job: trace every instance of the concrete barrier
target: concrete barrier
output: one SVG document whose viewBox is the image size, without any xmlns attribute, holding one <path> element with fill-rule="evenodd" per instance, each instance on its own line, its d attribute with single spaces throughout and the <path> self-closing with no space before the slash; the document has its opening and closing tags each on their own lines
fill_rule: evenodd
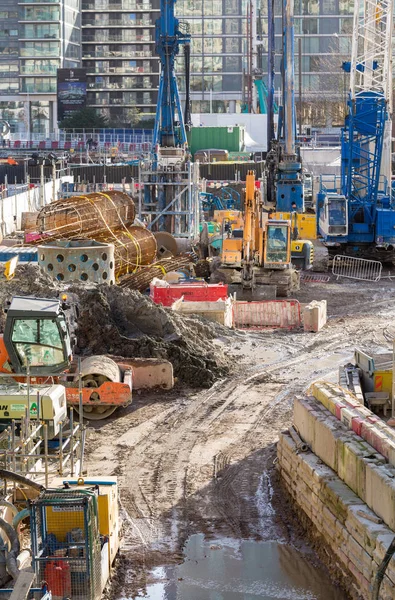
<svg viewBox="0 0 395 600">
<path fill-rule="evenodd" d="M 360 596 L 365 600 L 371 600 L 372 586 L 379 566 L 395 534 L 388 526 L 380 521 L 375 514 L 337 475 L 334 471 L 322 463 L 321 459 L 311 452 L 300 453 L 289 434 L 281 433 L 278 445 L 278 468 L 285 486 L 297 506 L 302 521 L 324 545 L 336 566 L 345 586 L 352 597 Z M 390 560 L 380 591 L 380 600 L 393 600 L 395 581 L 395 557 Z"/>
<path fill-rule="evenodd" d="M 128 369 L 132 369 L 132 374 L 133 390 L 158 388 L 167 389 L 172 389 L 174 385 L 173 366 L 169 361 L 160 359 L 150 358 L 131 358 L 127 359 L 120 357 L 111 357 L 119 364 L 121 368 Z"/>
<path fill-rule="evenodd" d="M 195 315 L 204 317 L 208 319 L 219 323 L 225 326 L 232 328 L 234 323 L 233 318 L 233 304 L 234 302 L 230 297 L 224 301 L 219 300 L 214 302 L 208 301 L 200 301 L 195 302 L 185 301 L 181 298 L 173 303 L 171 309 L 186 315 Z"/>
<path fill-rule="evenodd" d="M 303 312 L 303 319 L 304 331 L 309 332 L 317 332 L 321 330 L 325 325 L 327 321 L 327 300 L 322 300 L 320 301 L 313 301 L 309 304 L 304 307 Z"/>
<path fill-rule="evenodd" d="M 236 301 L 234 305 L 234 324 L 236 328 L 243 329 L 283 328 L 290 329 L 300 327 L 301 323 L 301 318 L 300 303 L 296 300 L 267 300 L 265 301 L 254 301 L 250 302 Z"/>
</svg>

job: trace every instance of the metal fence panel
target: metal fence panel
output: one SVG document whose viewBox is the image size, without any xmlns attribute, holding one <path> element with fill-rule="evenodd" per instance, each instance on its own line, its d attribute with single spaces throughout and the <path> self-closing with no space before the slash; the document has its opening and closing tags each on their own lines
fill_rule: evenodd
<svg viewBox="0 0 395 600">
<path fill-rule="evenodd" d="M 301 323 L 300 303 L 296 300 L 270 300 L 266 301 L 259 301 L 249 302 L 237 301 L 234 306 L 234 320 L 235 328 L 242 329 L 286 328 L 289 329 L 299 327 Z"/>
<path fill-rule="evenodd" d="M 371 281 L 375 282 L 381 280 L 382 264 L 378 261 L 342 255 L 336 255 L 333 260 L 332 268 L 332 272 L 337 278 L 342 277 L 356 280 Z"/>
</svg>

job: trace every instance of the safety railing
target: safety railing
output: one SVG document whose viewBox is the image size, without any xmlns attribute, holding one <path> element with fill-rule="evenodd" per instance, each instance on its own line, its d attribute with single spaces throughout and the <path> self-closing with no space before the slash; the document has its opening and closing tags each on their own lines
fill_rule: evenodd
<svg viewBox="0 0 395 600">
<path fill-rule="evenodd" d="M 379 261 L 371 260 L 355 257 L 340 255 L 336 255 L 333 260 L 332 267 L 332 272 L 338 280 L 341 277 L 357 280 L 377 282 L 381 279 L 382 265 Z"/>
<path fill-rule="evenodd" d="M 73 416 L 73 409 L 70 410 L 69 430 L 65 433 L 63 423 L 60 424 L 56 447 L 51 449 L 48 433 L 48 427 L 46 423 L 30 419 L 27 415 L 19 421 L 12 420 L 11 424 L 2 434 L 0 441 L 0 463 L 4 469 L 33 478 L 44 477 L 46 487 L 48 487 L 50 476 L 63 475 L 67 472 L 72 476 L 81 472 L 82 458 L 85 434 L 85 430 L 79 423 L 75 424 Z"/>
</svg>

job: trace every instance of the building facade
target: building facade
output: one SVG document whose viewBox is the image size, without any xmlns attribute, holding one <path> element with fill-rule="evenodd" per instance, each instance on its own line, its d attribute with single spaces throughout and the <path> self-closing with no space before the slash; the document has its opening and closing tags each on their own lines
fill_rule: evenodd
<svg viewBox="0 0 395 600">
<path fill-rule="evenodd" d="M 8 76 L 1 79 L 0 117 L 8 121 L 14 132 L 29 132 L 48 136 L 56 127 L 57 118 L 56 109 L 56 76 L 58 68 L 78 68 L 81 64 L 81 15 L 78 0 L 19 0 L 0 0 L 1 16 L 8 12 L 7 29 L 1 28 L 0 39 L 0 74 L 8 73 Z M 1 35 L 8 38 L 2 42 Z M 8 47 L 8 55 L 3 49 Z"/>
<path fill-rule="evenodd" d="M 192 113 L 215 112 L 241 112 L 248 96 L 248 86 L 253 86 L 254 72 L 256 64 L 257 46 L 253 44 L 252 57 L 253 69 L 247 56 L 251 50 L 248 41 L 250 35 L 248 15 L 261 13 L 262 35 L 262 77 L 267 80 L 267 0 L 256 1 L 244 0 L 178 0 L 176 5 L 178 17 L 190 23 L 192 37 L 191 58 L 191 87 Z M 318 123 L 322 126 L 341 123 L 344 118 L 344 106 L 348 82 L 341 68 L 342 61 L 350 60 L 353 2 L 349 0 L 295 0 L 295 90 L 297 103 L 299 98 L 299 72 L 298 39 L 302 39 L 302 117 L 305 124 Z M 281 83 L 280 68 L 282 49 L 282 27 L 281 22 L 282 0 L 275 0 L 275 21 L 276 69 L 275 88 L 278 100 Z M 178 67 L 181 90 L 183 78 L 183 66 L 180 60 Z"/>
<path fill-rule="evenodd" d="M 155 21 L 159 15 L 159 0 L 82 0 L 82 31 L 83 67 L 87 69 L 88 89 L 87 104 L 97 109 L 108 118 L 112 126 L 126 127 L 139 120 L 143 115 L 148 116 L 155 112 L 159 79 L 159 62 L 155 52 Z"/>
</svg>

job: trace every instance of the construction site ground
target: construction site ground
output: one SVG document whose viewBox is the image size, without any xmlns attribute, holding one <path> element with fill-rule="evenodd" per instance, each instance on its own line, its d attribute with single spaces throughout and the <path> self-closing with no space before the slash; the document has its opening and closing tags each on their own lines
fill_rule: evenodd
<svg viewBox="0 0 395 600">
<path fill-rule="evenodd" d="M 336 572 L 322 548 L 314 546 L 296 518 L 277 477 L 274 464 L 278 434 L 291 425 L 293 397 L 307 388 L 312 381 L 321 378 L 337 379 L 338 366 L 352 359 L 355 347 L 378 352 L 389 348 L 395 314 L 395 298 L 393 281 L 388 279 L 373 283 L 333 280 L 326 283 L 305 283 L 295 297 L 303 303 L 326 298 L 328 305 L 328 324 L 318 333 L 278 330 L 244 332 L 238 331 L 219 337 L 213 342 L 232 357 L 230 371 L 207 389 L 197 391 L 179 382 L 172 391 L 135 395 L 132 406 L 118 411 L 110 420 L 89 426 L 86 465 L 90 476 L 107 474 L 119 476 L 124 532 L 123 546 L 108 598 L 133 598 L 144 591 L 152 579 L 151 570 L 154 566 L 178 563 L 183 560 L 183 547 L 190 534 L 201 533 L 212 539 L 220 537 L 284 542 L 308 554 L 310 563 L 324 560 L 334 582 Z"/>
</svg>

